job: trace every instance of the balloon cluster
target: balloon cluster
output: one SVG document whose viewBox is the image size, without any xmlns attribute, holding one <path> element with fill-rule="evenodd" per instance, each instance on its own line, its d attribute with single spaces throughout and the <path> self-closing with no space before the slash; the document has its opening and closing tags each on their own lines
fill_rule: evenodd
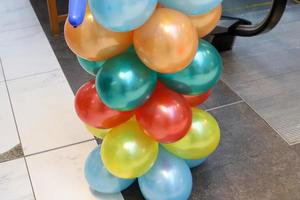
<svg viewBox="0 0 300 200">
<path fill-rule="evenodd" d="M 86 178 L 91 188 L 101 193 L 113 193 L 121 191 L 129 187 L 137 177 L 144 198 L 151 200 L 164 199 L 175 200 L 188 199 L 192 189 L 192 178 L 190 168 L 200 165 L 210 155 L 214 152 L 220 142 L 220 130 L 217 122 L 210 114 L 196 107 L 207 99 L 212 92 L 212 88 L 220 78 L 222 69 L 222 63 L 220 55 L 213 46 L 201 38 L 205 36 L 213 30 L 219 21 L 222 10 L 220 0 L 96 0 L 70 0 L 69 17 L 65 25 L 65 39 L 71 50 L 78 56 L 78 60 L 82 67 L 96 78 L 84 84 L 78 91 L 75 98 L 75 108 L 79 117 L 85 124 L 87 128 L 95 137 L 103 139 L 103 143 L 91 152 L 86 162 L 85 171 Z"/>
</svg>

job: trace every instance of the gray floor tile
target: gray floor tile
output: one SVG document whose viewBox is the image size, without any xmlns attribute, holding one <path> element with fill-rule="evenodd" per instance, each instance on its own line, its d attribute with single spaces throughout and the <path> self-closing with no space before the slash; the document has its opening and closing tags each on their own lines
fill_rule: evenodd
<svg viewBox="0 0 300 200">
<path fill-rule="evenodd" d="M 209 98 L 209 99 L 202 105 L 199 106 L 204 109 L 208 109 L 220 106 L 227 104 L 233 103 L 241 100 L 240 97 L 235 94 L 223 81 L 219 81 L 215 87 L 214 87 L 212 95 Z"/>
</svg>

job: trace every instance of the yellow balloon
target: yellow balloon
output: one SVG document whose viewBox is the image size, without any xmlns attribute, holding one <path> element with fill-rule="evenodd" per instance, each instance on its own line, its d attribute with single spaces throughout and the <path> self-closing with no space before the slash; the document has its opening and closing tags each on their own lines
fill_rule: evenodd
<svg viewBox="0 0 300 200">
<path fill-rule="evenodd" d="M 105 139 L 104 138 L 111 129 L 103 129 L 95 128 L 86 124 L 86 127 L 89 132 L 94 136 L 101 139 Z"/>
<path fill-rule="evenodd" d="M 121 178 L 135 178 L 141 176 L 147 172 L 152 166 L 155 162 L 157 157 L 158 151 L 158 143 L 146 135 L 138 124 L 136 120 L 130 120 L 117 127 L 112 128 L 108 135 L 104 139 L 101 148 L 101 154 L 103 162 L 108 171 L 115 176 Z"/>
<path fill-rule="evenodd" d="M 209 114 L 209 113 L 197 108 L 192 108 L 192 125 L 187 135 L 180 140 L 174 143 L 166 144 L 162 144 L 166 149 L 177 156 L 186 159 L 198 159 L 205 158 L 211 154 L 215 151 L 220 141 L 220 130 L 217 122 L 212 115 Z"/>
</svg>

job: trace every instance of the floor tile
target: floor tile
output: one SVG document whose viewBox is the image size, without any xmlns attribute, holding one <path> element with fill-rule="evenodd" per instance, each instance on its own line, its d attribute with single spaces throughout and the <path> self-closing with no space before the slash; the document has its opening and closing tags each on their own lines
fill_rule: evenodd
<svg viewBox="0 0 300 200">
<path fill-rule="evenodd" d="M 8 151 L 12 148 L 20 143 L 14 121 L 13 115 L 10 104 L 9 98 L 6 87 L 5 82 L 1 82 L 0 85 L 0 125 L 1 129 L 0 134 L 0 154 L 4 153 Z"/>
<path fill-rule="evenodd" d="M 35 27 L 23 28 L 25 29 L 11 31 L 0 33 L 0 54 L 5 75 L 7 80 L 15 79 L 21 77 L 46 72 L 53 70 L 60 69 L 60 66 L 42 29 L 40 26 L 33 26 Z"/>
<path fill-rule="evenodd" d="M 2 74 L 4 74 L 2 69 L 1 60 L 1 56 L 0 59 L 0 83 L 4 81 L 4 75 Z"/>
<path fill-rule="evenodd" d="M 21 29 L 25 27 L 32 26 L 40 24 L 39 23 L 28 0 L 11 0 L 7 1 L 1 1 L 0 12 L 1 19 L 0 20 L 0 32 L 8 31 L 10 30 Z"/>
<path fill-rule="evenodd" d="M 34 200 L 34 198 L 31 187 L 30 182 L 26 168 L 24 158 L 23 158 L 15 160 L 2 163 L 0 163 L 0 195 L 2 200 Z"/>
<path fill-rule="evenodd" d="M 8 87 L 10 91 L 12 102 L 14 109 L 20 136 L 24 151 L 26 155 L 47 150 L 50 149 L 91 139 L 92 137 L 86 130 L 74 111 L 74 97 L 62 72 L 60 71 L 53 72 L 24 78 L 8 82 Z"/>
<path fill-rule="evenodd" d="M 220 106 L 236 102 L 241 100 L 241 98 L 234 93 L 223 81 L 219 81 L 215 87 L 213 88 L 213 92 L 211 96 L 209 98 L 204 104 L 200 105 L 201 108 L 206 109 L 214 108 Z"/>
<path fill-rule="evenodd" d="M 52 200 L 56 199 L 73 200 L 94 200 L 98 199 L 105 200 L 119 200 L 123 199 L 120 193 L 113 195 L 93 194 L 90 190 L 84 176 L 83 168 L 85 160 L 88 155 L 97 144 L 93 141 L 84 143 L 48 152 L 27 157 L 27 161 L 35 193 L 37 200 Z"/>
</svg>

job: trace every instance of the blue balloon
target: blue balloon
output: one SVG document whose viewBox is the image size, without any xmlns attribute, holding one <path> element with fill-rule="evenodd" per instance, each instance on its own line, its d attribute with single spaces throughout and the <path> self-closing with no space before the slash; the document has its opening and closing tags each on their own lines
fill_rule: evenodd
<svg viewBox="0 0 300 200">
<path fill-rule="evenodd" d="M 80 25 L 83 22 L 85 14 L 86 8 L 87 0 L 69 0 L 69 9 L 68 20 L 71 25 L 75 27 Z"/>
<path fill-rule="evenodd" d="M 142 193 L 146 200 L 184 200 L 188 199 L 191 193 L 192 189 L 192 177 L 191 172 L 188 166 L 185 161 L 169 153 L 162 148 L 160 148 L 158 157 L 156 162 L 152 168 L 143 176 L 138 179 L 139 185 Z"/>
<path fill-rule="evenodd" d="M 220 78 L 223 66 L 221 57 L 217 50 L 208 42 L 204 40 L 201 40 L 196 54 L 191 64 L 184 69 L 178 72 L 170 74 L 159 74 L 159 80 L 170 88 L 176 91 L 176 92 L 188 95 L 197 95 L 205 92 L 212 88 L 216 84 Z"/>
<path fill-rule="evenodd" d="M 90 153 L 85 163 L 85 168 L 84 170 L 86 179 L 91 189 L 92 189 L 98 192 L 103 193 L 109 194 L 121 192 L 123 190 L 127 188 L 133 183 L 135 179 L 122 179 L 114 176 L 110 174 L 103 164 L 100 153 L 100 146 L 98 146 Z"/>
<path fill-rule="evenodd" d="M 193 168 L 199 166 L 204 163 L 207 159 L 208 158 L 202 158 L 204 159 L 192 160 L 185 160 L 187 164 L 190 168 Z"/>
<path fill-rule="evenodd" d="M 90 61 L 85 59 L 78 56 L 77 57 L 78 61 L 83 69 L 89 73 L 90 74 L 94 76 L 96 76 L 98 72 L 101 69 L 102 65 L 106 62 L 104 61 Z"/>
<path fill-rule="evenodd" d="M 132 110 L 145 103 L 146 101 L 151 95 L 156 85 L 157 79 L 157 73 L 151 70 L 144 65 L 139 59 L 135 53 L 127 52 L 106 61 L 96 78 L 96 88 L 100 97 L 105 104 L 109 107 L 115 110 L 125 111 Z"/>
<path fill-rule="evenodd" d="M 210 12 L 212 10 L 216 7 L 222 3 L 222 0 L 159 0 L 159 1 L 163 6 L 175 9 L 184 13 L 188 15 L 198 15 Z"/>
<path fill-rule="evenodd" d="M 135 29 L 139 27 L 145 23 L 153 13 L 155 9 L 157 4 L 157 0 L 89 0 L 91 11 L 94 16 L 98 22 L 106 28 L 116 32 L 127 32 Z"/>
</svg>

